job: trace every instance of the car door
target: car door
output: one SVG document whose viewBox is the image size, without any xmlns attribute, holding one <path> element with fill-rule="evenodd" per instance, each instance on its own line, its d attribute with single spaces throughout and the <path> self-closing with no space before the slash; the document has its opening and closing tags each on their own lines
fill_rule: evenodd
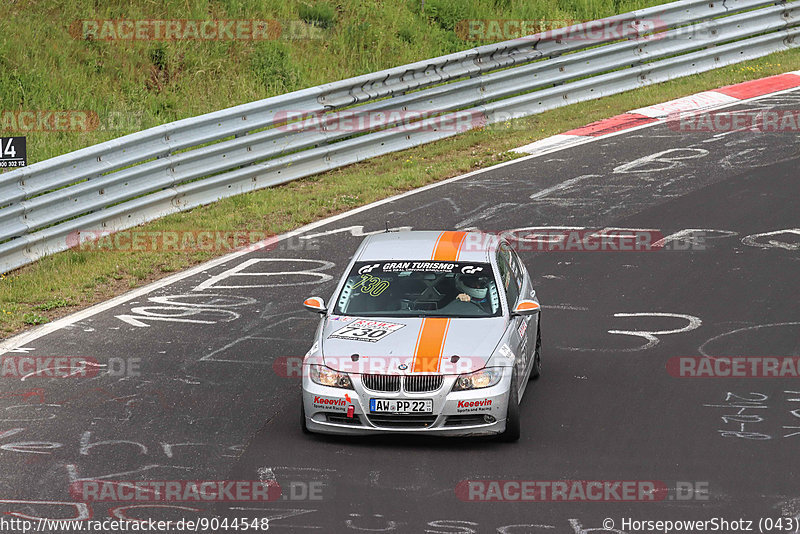
<svg viewBox="0 0 800 534">
<path fill-rule="evenodd" d="M 510 312 L 515 308 L 520 294 L 522 274 L 519 270 L 519 266 L 512 263 L 514 260 L 511 254 L 511 248 L 504 242 L 497 250 L 497 263 L 500 276 L 500 283 L 503 287 L 509 311 Z M 508 338 L 515 355 L 515 366 L 520 382 L 524 381 L 530 358 L 530 344 L 527 339 L 527 323 L 523 317 L 511 317 L 510 328 L 513 330 Z"/>
</svg>

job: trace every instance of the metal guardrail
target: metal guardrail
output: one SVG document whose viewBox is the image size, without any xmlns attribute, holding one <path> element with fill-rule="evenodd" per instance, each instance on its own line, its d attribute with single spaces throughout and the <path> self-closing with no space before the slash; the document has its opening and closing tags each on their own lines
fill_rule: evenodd
<svg viewBox="0 0 800 534">
<path fill-rule="evenodd" d="M 74 245 L 81 232 L 120 231 L 165 215 L 350 164 L 354 162 L 456 135 L 462 131 L 701 72 L 798 46 L 800 3 L 757 0 L 683 0 L 596 21 L 601 38 L 586 40 L 585 28 L 573 27 L 486 46 L 307 89 L 159 126 L 57 157 L 0 175 L 0 272 L 13 269 Z M 398 110 L 417 112 L 428 118 L 416 119 L 409 112 L 390 119 L 378 129 L 338 129 L 332 112 L 345 112 L 355 119 Z M 287 112 L 317 114 L 321 123 L 286 122 Z M 462 126 L 442 128 L 447 123 Z"/>
</svg>

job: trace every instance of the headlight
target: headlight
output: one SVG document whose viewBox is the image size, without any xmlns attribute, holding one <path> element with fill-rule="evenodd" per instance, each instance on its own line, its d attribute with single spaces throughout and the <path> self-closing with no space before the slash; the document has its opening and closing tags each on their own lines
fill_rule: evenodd
<svg viewBox="0 0 800 534">
<path fill-rule="evenodd" d="M 351 380 L 348 374 L 336 371 L 322 365 L 310 365 L 310 377 L 313 382 L 320 385 L 348 389 L 353 389 Z"/>
<path fill-rule="evenodd" d="M 499 382 L 503 375 L 503 368 L 499 367 L 487 368 L 471 373 L 459 375 L 453 387 L 453 391 L 460 391 L 484 388 L 490 387 L 495 385 Z"/>
</svg>

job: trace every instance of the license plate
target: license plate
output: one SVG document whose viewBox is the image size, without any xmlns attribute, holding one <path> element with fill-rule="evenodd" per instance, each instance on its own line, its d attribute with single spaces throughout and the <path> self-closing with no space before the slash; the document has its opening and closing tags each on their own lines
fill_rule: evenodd
<svg viewBox="0 0 800 534">
<path fill-rule="evenodd" d="M 406 413 L 410 414 L 419 413 L 432 413 L 433 409 L 433 401 L 429 399 L 425 400 L 408 400 L 378 399 L 372 398 L 370 401 L 370 412 L 375 413 Z"/>
</svg>

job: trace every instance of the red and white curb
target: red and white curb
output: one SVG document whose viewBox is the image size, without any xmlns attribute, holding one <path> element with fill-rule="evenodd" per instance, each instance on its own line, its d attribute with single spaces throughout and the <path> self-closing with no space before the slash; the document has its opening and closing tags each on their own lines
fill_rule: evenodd
<svg viewBox="0 0 800 534">
<path fill-rule="evenodd" d="M 540 155 L 559 150 L 648 125 L 666 122 L 669 116 L 688 111 L 705 111 L 732 105 L 749 99 L 800 87 L 800 71 L 791 72 L 702 92 L 662 103 L 629 111 L 564 133 L 546 138 L 512 150 L 514 152 L 536 155 Z"/>
</svg>

